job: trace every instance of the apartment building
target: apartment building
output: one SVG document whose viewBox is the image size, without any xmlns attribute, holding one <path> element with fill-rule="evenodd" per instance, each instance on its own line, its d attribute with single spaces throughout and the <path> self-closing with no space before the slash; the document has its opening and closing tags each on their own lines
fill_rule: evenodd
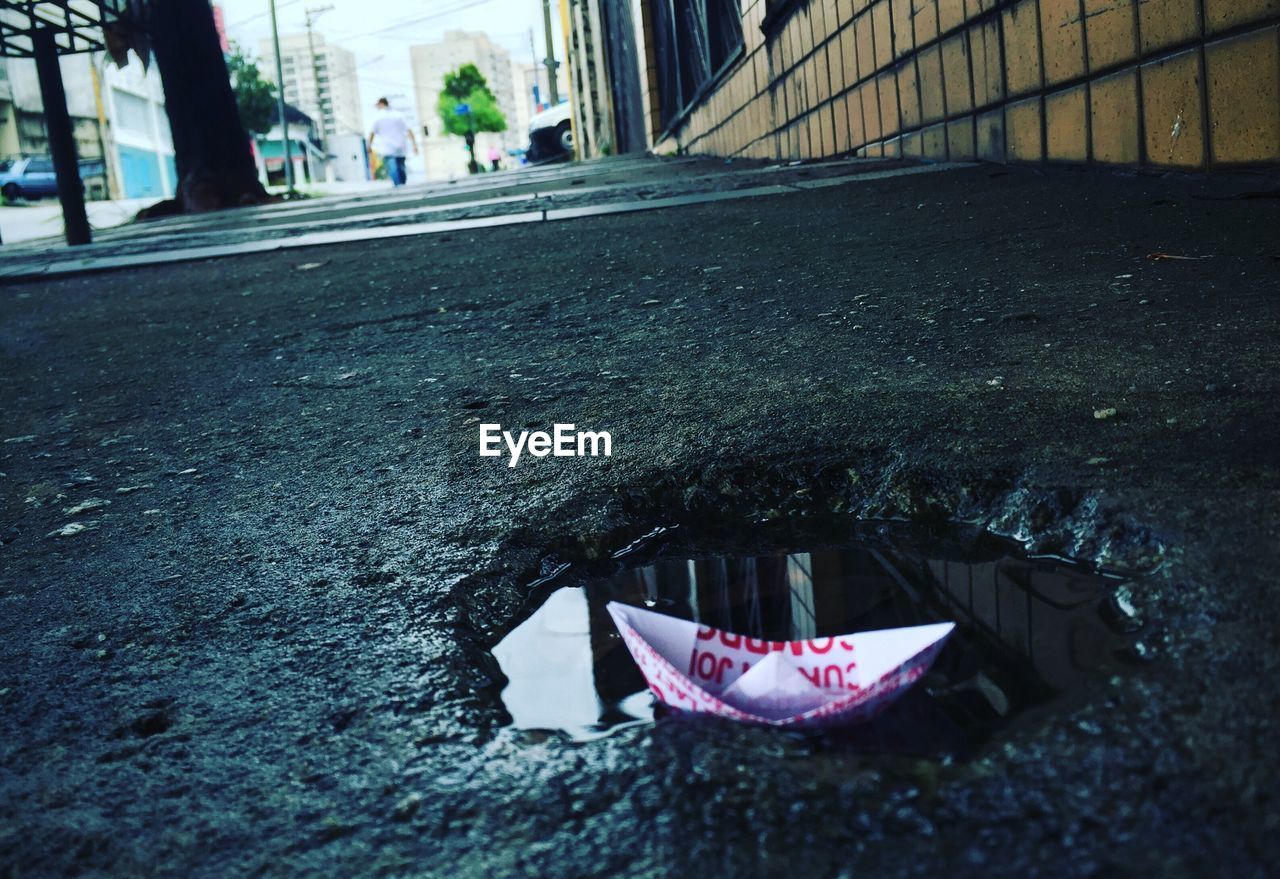
<svg viewBox="0 0 1280 879">
<path fill-rule="evenodd" d="M 363 106 L 353 53 L 339 46 L 329 44 L 321 32 L 284 35 L 280 36 L 280 52 L 283 71 L 283 84 L 286 100 L 314 120 L 325 139 L 336 136 L 364 133 Z M 260 44 L 259 68 L 264 78 L 274 82 L 276 78 L 275 52 L 271 40 L 265 38 Z"/>
<path fill-rule="evenodd" d="M 426 173 L 429 179 L 446 179 L 466 173 L 467 151 L 461 138 L 443 136 L 443 125 L 435 110 L 445 74 L 472 62 L 485 77 L 498 106 L 506 118 L 507 130 L 500 133 L 482 133 L 477 138 L 477 154 L 483 156 L 492 145 L 503 151 L 527 146 L 527 134 L 517 127 L 521 116 L 517 106 L 514 72 L 510 52 L 490 39 L 484 32 L 446 31 L 439 42 L 410 46 L 410 55 L 418 117 L 431 133 L 425 140 Z"/>
</svg>

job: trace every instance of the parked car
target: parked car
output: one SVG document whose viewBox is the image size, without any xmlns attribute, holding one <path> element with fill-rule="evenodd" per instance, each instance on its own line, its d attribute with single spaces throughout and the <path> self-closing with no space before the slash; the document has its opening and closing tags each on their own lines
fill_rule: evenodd
<svg viewBox="0 0 1280 879">
<path fill-rule="evenodd" d="M 7 199 L 53 197 L 57 195 L 56 177 L 51 158 L 37 156 L 6 159 L 0 163 L 0 193 Z M 79 168 L 81 179 L 106 176 L 103 159 L 89 159 L 80 162 Z"/>
<path fill-rule="evenodd" d="M 534 115 L 531 120 L 529 129 L 530 143 L 528 157 L 530 161 L 537 162 L 566 156 L 571 157 L 574 149 L 572 128 L 570 118 L 570 106 L 567 101 Z"/>
</svg>

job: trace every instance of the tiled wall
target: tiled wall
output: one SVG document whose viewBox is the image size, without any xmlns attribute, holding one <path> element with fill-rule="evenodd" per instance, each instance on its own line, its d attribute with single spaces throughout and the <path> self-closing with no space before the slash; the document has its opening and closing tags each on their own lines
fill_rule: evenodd
<svg viewBox="0 0 1280 879">
<path fill-rule="evenodd" d="M 845 154 L 1135 165 L 1191 169 L 1280 162 L 1280 0 L 800 0 L 794 13 L 768 38 L 760 31 L 766 0 L 743 0 L 745 55 L 679 127 L 663 135 L 652 112 L 655 149 L 774 159 L 812 158 Z M 638 2 L 637 24 L 647 26 L 643 2 Z M 645 105 L 654 108 L 651 87 Z"/>
</svg>

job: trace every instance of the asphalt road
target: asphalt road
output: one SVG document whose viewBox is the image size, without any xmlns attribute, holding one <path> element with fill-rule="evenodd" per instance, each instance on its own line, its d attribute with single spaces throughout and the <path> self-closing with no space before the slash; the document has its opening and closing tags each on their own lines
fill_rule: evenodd
<svg viewBox="0 0 1280 879">
<path fill-rule="evenodd" d="M 1280 685 L 1274 576 L 1280 557 L 1279 200 L 1243 196 L 1276 183 L 1228 176 L 1215 182 L 983 168 L 655 212 L 264 254 L 0 286 L 0 859 L 6 875 L 890 876 L 1266 876 L 1280 856 L 1274 721 Z M 1099 677 L 1077 703 L 1028 718 L 966 763 L 851 756 L 772 731 L 672 717 L 589 744 L 506 729 L 490 647 L 523 617 L 530 581 L 560 562 L 588 563 L 662 523 L 753 545 L 759 521 L 833 515 L 980 524 L 1043 551 L 1148 574 L 1134 587 L 1148 659 Z M 478 418 L 516 428 L 566 422 L 613 433 L 611 459 L 523 458 L 517 468 L 478 455 Z"/>
</svg>

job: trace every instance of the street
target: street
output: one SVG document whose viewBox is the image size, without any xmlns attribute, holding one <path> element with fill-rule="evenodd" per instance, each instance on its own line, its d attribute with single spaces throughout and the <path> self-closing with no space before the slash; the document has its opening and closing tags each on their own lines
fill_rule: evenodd
<svg viewBox="0 0 1280 879">
<path fill-rule="evenodd" d="M 11 875 L 914 876 L 1267 876 L 1280 854 L 1273 710 L 1280 693 L 1273 573 L 1279 566 L 1280 206 L 1274 177 L 1241 172 L 1203 178 L 981 165 L 919 166 L 897 160 L 776 165 L 682 158 L 601 160 L 400 192 L 188 216 L 104 232 L 90 248 L 5 247 L 0 264 L 0 859 Z M 749 551 L 781 519 L 802 535 L 864 519 L 934 533 L 971 525 L 1011 539 L 1027 550 L 1132 575 L 1141 647 L 1072 696 L 1023 715 L 970 759 L 850 754 L 797 733 L 671 714 L 588 742 L 508 726 L 493 645 L 536 609 L 534 581 L 564 564 L 584 569 L 660 526 L 680 525 L 683 542 Z M 567 424 L 612 436 L 611 456 L 481 456 L 481 422 L 517 433 Z"/>
</svg>

